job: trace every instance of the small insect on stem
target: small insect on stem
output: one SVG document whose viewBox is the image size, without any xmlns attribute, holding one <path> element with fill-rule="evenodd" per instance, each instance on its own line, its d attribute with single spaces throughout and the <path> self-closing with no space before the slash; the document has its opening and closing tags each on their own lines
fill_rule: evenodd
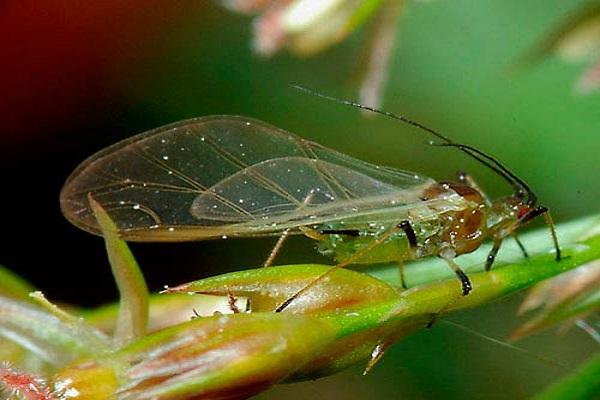
<svg viewBox="0 0 600 400">
<path fill-rule="evenodd" d="M 237 314 L 242 312 L 237 305 L 237 298 L 232 291 L 228 290 L 227 292 L 228 300 L 228 306 L 232 313 Z"/>
<path fill-rule="evenodd" d="M 470 280 L 455 261 L 460 255 L 474 251 L 488 238 L 495 244 L 485 263 L 487 269 L 491 268 L 503 240 L 535 217 L 544 214 L 552 235 L 558 261 L 561 256 L 557 235 L 548 209 L 537 204 L 537 196 L 526 183 L 495 158 L 469 145 L 456 143 L 436 131 L 406 117 L 337 99 L 296 86 L 304 92 L 399 120 L 428 133 L 442 141 L 436 145 L 458 149 L 494 171 L 511 185 L 514 194 L 491 201 L 470 175 L 461 172 L 457 181 L 439 182 L 417 173 L 373 165 L 340 153 L 257 120 L 239 116 L 210 116 L 178 122 L 130 138 L 104 149 L 83 162 L 68 178 L 61 192 L 61 207 L 65 216 L 78 227 L 96 234 L 102 233 L 89 202 L 88 193 L 107 211 L 123 240 L 169 242 L 265 236 L 280 237 L 264 263 L 271 265 L 290 235 L 303 235 L 318 242 L 318 251 L 335 259 L 335 265 L 277 307 L 280 312 L 292 306 L 295 300 L 335 270 L 353 264 L 398 263 L 401 267 L 404 262 L 431 256 L 442 257 L 456 274 L 464 296 L 473 289 Z"/>
</svg>

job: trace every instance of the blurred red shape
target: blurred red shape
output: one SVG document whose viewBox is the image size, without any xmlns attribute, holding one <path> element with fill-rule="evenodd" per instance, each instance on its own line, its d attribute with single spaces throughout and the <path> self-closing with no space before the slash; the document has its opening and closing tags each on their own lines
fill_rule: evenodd
<svg viewBox="0 0 600 400">
<path fill-rule="evenodd" d="M 42 136 L 53 126 L 80 124 L 96 112 L 98 107 L 115 101 L 115 76 L 119 79 L 127 79 L 123 75 L 134 71 L 130 63 L 138 63 L 146 57 L 157 37 L 180 10 L 170 2 L 150 2 L 138 0 L 121 1 L 83 2 L 72 0 L 39 1 L 33 0 L 7 0 L 0 5 L 0 47 L 2 54 L 0 61 L 0 85 L 3 95 L 0 99 L 3 127 L 0 131 L 0 141 L 10 143 Z"/>
</svg>

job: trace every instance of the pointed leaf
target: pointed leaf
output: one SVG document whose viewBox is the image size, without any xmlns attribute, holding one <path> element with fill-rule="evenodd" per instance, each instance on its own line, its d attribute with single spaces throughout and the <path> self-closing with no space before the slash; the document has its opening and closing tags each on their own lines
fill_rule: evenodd
<svg viewBox="0 0 600 400">
<path fill-rule="evenodd" d="M 116 226 L 101 206 L 89 195 L 88 199 L 101 228 L 105 242 L 109 260 L 120 294 L 120 307 L 115 334 L 115 342 L 124 343 L 132 339 L 140 337 L 146 332 L 148 320 L 148 290 L 144 278 L 134 257 L 125 241 L 121 240 L 117 234 L 118 230 Z"/>
<path fill-rule="evenodd" d="M 285 301 L 307 285 L 329 270 L 328 266 L 306 264 L 308 265 L 297 265 L 270 267 L 241 271 L 205 279 L 167 289 L 169 292 L 200 293 L 249 298 L 251 310 L 255 312 L 263 311 L 272 312 Z M 397 290 L 381 281 L 357 272 L 345 269 L 340 269 L 329 275 L 304 295 L 300 297 L 286 308 L 287 312 L 307 314 L 327 312 L 342 308 L 349 311 L 355 308 L 361 308 L 397 298 Z"/>
</svg>

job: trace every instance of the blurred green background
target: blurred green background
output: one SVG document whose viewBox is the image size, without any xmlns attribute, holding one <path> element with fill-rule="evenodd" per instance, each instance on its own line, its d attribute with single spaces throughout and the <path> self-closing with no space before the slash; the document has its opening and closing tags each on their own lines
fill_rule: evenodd
<svg viewBox="0 0 600 400">
<path fill-rule="evenodd" d="M 29 1 L 7 1 L 1 7 L 2 72 L 4 129 L 0 137 L 3 154 L 1 161 L 3 229 L 10 234 L 1 247 L 0 262 L 32 280 L 53 299 L 93 306 L 116 298 L 101 240 L 76 230 L 62 219 L 57 201 L 61 183 L 79 162 L 96 150 L 135 133 L 184 118 L 213 114 L 239 114 L 255 117 L 363 160 L 419 172 L 440 180 L 452 178 L 456 170 L 469 170 L 492 197 L 510 194 L 510 188 L 497 177 L 458 152 L 426 145 L 429 137 L 396 121 L 365 117 L 356 110 L 308 96 L 287 86 L 294 82 L 342 98 L 357 98 L 356 74 L 365 30 L 361 29 L 339 45 L 315 57 L 299 59 L 284 52 L 268 60 L 257 57 L 250 49 L 250 18 L 232 13 L 209 1 L 168 2 L 108 1 L 93 5 L 64 0 L 45 5 Z M 532 68 L 515 72 L 512 64 L 566 15 L 587 2 L 550 0 L 440 0 L 429 2 L 410 2 L 401 21 L 383 108 L 405 114 L 454 138 L 495 154 L 536 190 L 543 204 L 551 208 L 557 222 L 599 212 L 598 155 L 600 148 L 600 92 L 581 97 L 572 88 L 583 67 L 548 58 Z M 551 364 L 489 342 L 442 322 L 398 343 L 368 377 L 361 377 L 361 367 L 315 382 L 280 386 L 260 396 L 265 399 L 326 398 L 444 398 L 509 399 L 529 397 L 566 371 Z M 274 240 L 250 239 L 176 245 L 133 245 L 153 289 L 224 271 L 260 265 Z M 582 332 L 573 330 L 559 336 L 552 332 L 523 341 L 522 347 L 573 367 L 598 346 Z M 514 315 L 518 299 L 514 298 L 449 318 L 493 337 L 503 338 L 519 321 Z M 293 239 L 278 263 L 322 261 L 308 239 Z"/>
</svg>

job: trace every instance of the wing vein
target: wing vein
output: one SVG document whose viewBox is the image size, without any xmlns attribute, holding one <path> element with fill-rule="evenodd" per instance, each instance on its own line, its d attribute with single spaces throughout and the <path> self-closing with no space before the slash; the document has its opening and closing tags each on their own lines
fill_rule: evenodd
<svg viewBox="0 0 600 400">
<path fill-rule="evenodd" d="M 274 182 L 262 174 L 258 173 L 252 173 L 252 177 L 258 181 L 264 188 L 278 195 L 299 206 L 301 202 L 293 197 L 292 195 Z M 241 170 L 246 170 L 251 171 L 250 166 L 246 164 L 230 153 L 221 148 L 218 144 L 214 143 L 214 139 L 209 135 L 205 135 L 205 142 L 209 143 L 215 152 L 231 164 Z"/>
</svg>

